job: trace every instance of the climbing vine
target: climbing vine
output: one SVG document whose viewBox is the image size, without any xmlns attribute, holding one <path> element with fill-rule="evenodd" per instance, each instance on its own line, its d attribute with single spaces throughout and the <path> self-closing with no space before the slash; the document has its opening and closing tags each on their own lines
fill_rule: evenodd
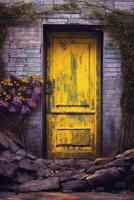
<svg viewBox="0 0 134 200">
<path fill-rule="evenodd" d="M 89 11 L 92 7 L 93 8 L 93 12 L 92 12 L 96 17 L 100 18 L 101 22 L 102 25 L 110 27 L 111 33 L 111 35 L 118 46 L 119 46 L 121 55 L 122 77 L 122 90 L 121 101 L 122 115 L 122 119 L 120 137 L 119 151 L 123 151 L 127 149 L 132 148 L 134 147 L 134 42 L 133 44 L 134 36 L 134 29 L 133 25 L 134 19 L 134 14 L 129 12 L 116 9 L 110 9 L 104 6 L 98 4 L 94 5 L 90 4 L 90 3 L 85 1 L 85 5 Z"/>
<path fill-rule="evenodd" d="M 105 15 L 105 23 L 113 27 L 112 35 L 114 39 L 115 39 L 119 46 L 121 54 L 122 68 L 122 94 L 121 98 L 122 114 L 121 139 L 120 137 L 120 151 L 126 150 L 126 149 L 134 147 L 134 45 L 133 41 L 134 37 L 134 29 L 133 25 L 134 19 L 134 15 L 129 13 L 117 10 L 113 10 L 112 12 Z"/>
</svg>

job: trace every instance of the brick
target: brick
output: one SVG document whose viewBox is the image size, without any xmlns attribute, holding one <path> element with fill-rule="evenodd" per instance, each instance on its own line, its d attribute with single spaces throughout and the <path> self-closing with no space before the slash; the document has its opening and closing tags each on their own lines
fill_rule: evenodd
<svg viewBox="0 0 134 200">
<path fill-rule="evenodd" d="M 104 78 L 103 82 L 104 90 L 115 90 L 116 88 L 116 78 L 111 77 L 108 77 Z M 110 101 L 110 103 L 111 103 L 111 102 Z"/>
<path fill-rule="evenodd" d="M 55 24 L 53 23 L 58 24 L 63 24 L 67 23 L 67 19 L 53 19 L 49 18 L 47 21 L 47 23 L 48 23 L 52 24 L 50 23 Z"/>
<path fill-rule="evenodd" d="M 70 18 L 72 19 L 68 19 L 68 24 L 84 24 L 88 25 L 89 23 L 90 22 L 86 19 L 80 19 Z"/>
<path fill-rule="evenodd" d="M 27 63 L 30 63 L 28 62 L 33 63 L 31 62 L 36 63 L 40 63 L 41 61 L 41 59 L 39 58 L 27 58 Z"/>
<path fill-rule="evenodd" d="M 40 0 L 40 3 L 43 4 L 53 4 L 54 2 L 54 0 L 46 0 L 48 1 L 44 0 Z"/>
<path fill-rule="evenodd" d="M 24 70 L 24 71 L 28 72 L 32 72 L 30 71 L 35 72 L 40 72 L 41 70 L 41 68 L 39 67 L 32 67 L 32 64 L 31 67 L 26 67 L 25 65 Z"/>
</svg>

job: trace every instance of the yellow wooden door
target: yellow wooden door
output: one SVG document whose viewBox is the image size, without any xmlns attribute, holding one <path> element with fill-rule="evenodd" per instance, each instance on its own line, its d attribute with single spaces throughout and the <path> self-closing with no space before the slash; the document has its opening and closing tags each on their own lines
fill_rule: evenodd
<svg viewBox="0 0 134 200">
<path fill-rule="evenodd" d="M 75 157 L 81 158 L 90 157 L 90 155 L 96 153 L 97 137 L 97 98 L 97 82 L 99 79 L 97 75 L 96 48 L 96 37 L 92 36 L 88 33 L 76 33 L 50 32 L 48 38 L 49 43 L 47 57 L 47 71 L 46 90 L 47 134 L 47 153 L 49 158 L 57 157 L 66 158 Z"/>
</svg>

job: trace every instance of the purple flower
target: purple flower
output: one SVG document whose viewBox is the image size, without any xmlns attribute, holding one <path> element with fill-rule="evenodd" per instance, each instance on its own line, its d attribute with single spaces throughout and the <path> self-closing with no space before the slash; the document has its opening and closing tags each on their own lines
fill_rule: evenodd
<svg viewBox="0 0 134 200">
<path fill-rule="evenodd" d="M 36 104 L 36 101 L 35 100 L 31 98 L 30 100 L 30 98 L 26 100 L 27 103 L 29 107 L 30 107 L 34 108 Z"/>
<path fill-rule="evenodd" d="M 41 88 L 39 87 L 35 87 L 33 91 L 33 94 L 36 95 L 40 95 L 41 93 Z"/>
<path fill-rule="evenodd" d="M 11 80 L 18 80 L 18 78 L 15 74 L 11 74 L 9 75 Z"/>
<path fill-rule="evenodd" d="M 21 86 L 21 88 L 20 86 L 18 90 L 21 91 L 25 91 L 26 89 L 26 87 L 25 86 Z"/>
<path fill-rule="evenodd" d="M 0 94 L 4 93 L 2 92 L 4 91 L 2 86 L 0 84 Z"/>
<path fill-rule="evenodd" d="M 9 94 L 15 94 L 15 89 L 14 88 L 10 88 L 8 91 L 11 93 Z"/>
<path fill-rule="evenodd" d="M 1 103 L 0 104 L 0 108 L 7 108 L 8 107 L 8 103 L 7 102 L 3 102 Z"/>
<path fill-rule="evenodd" d="M 34 78 L 33 77 L 32 84 L 37 84 L 38 82 L 38 80 Z"/>
<path fill-rule="evenodd" d="M 14 97 L 13 98 L 13 102 L 14 104 L 19 106 L 22 105 L 22 102 L 20 98 L 16 96 Z"/>
<path fill-rule="evenodd" d="M 31 90 L 27 89 L 26 90 L 26 94 L 31 94 L 33 92 Z"/>
<path fill-rule="evenodd" d="M 9 111 L 12 112 L 16 112 L 16 108 L 13 106 L 9 108 Z"/>
<path fill-rule="evenodd" d="M 25 105 L 23 105 L 22 108 L 21 112 L 24 114 L 27 113 L 31 112 L 30 111 L 29 107 Z"/>
</svg>

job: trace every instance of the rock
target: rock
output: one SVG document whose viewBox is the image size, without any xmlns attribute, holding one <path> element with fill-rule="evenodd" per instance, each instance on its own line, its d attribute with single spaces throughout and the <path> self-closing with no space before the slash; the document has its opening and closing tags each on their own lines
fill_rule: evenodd
<svg viewBox="0 0 134 200">
<path fill-rule="evenodd" d="M 75 175 L 71 176 L 72 179 L 76 179 L 83 180 L 89 175 L 87 174 L 83 172 L 84 173 L 76 173 Z"/>
<path fill-rule="evenodd" d="M 35 160 L 36 158 L 36 156 L 30 153 L 27 153 L 27 157 L 32 160 Z"/>
<path fill-rule="evenodd" d="M 116 155 L 115 158 L 119 158 L 131 156 L 131 155 L 134 156 L 134 148 L 132 149 L 130 149 L 121 154 Z"/>
<path fill-rule="evenodd" d="M 6 138 L 3 134 L 0 133 L 0 151 L 3 150 L 8 149 L 8 142 Z"/>
<path fill-rule="evenodd" d="M 52 190 L 69 192 L 74 191 L 86 191 L 93 190 L 98 192 L 107 191 L 120 191 L 125 190 L 130 188 L 130 190 L 134 189 L 134 184 L 133 186 L 134 178 L 134 149 L 127 151 L 120 155 L 116 156 L 116 158 L 99 158 L 94 161 L 87 160 L 83 159 L 58 159 L 50 160 L 46 159 L 38 158 L 29 152 L 27 152 L 22 148 L 16 144 L 10 139 L 5 136 L 1 136 L 0 139 L 0 189 L 4 189 L 8 190 L 17 191 L 23 192 L 46 191 Z"/>
<path fill-rule="evenodd" d="M 76 168 L 88 168 L 92 166 L 94 162 L 90 160 L 80 159 L 76 159 L 75 164 L 76 162 Z"/>
<path fill-rule="evenodd" d="M 134 181 L 131 186 L 131 189 L 134 190 Z"/>
<path fill-rule="evenodd" d="M 3 191 L 7 191 L 7 190 L 11 192 L 11 191 L 14 192 L 18 191 L 18 184 L 13 183 L 15 182 L 9 182 L 11 183 L 6 183 L 0 184 L 0 190 Z M 2 197 L 2 199 L 3 199 L 3 198 Z M 13 197 L 13 199 L 14 199 L 14 198 Z"/>
<path fill-rule="evenodd" d="M 13 152 L 15 153 L 16 151 L 20 149 L 21 148 L 10 139 L 8 138 L 9 149 Z"/>
<path fill-rule="evenodd" d="M 1 161 L 0 162 L 0 176 L 4 176 L 5 171 L 5 167 L 6 163 Z"/>
<path fill-rule="evenodd" d="M 97 158 L 94 162 L 95 165 L 104 165 L 113 160 L 113 158 L 109 157 L 104 157 L 100 158 Z"/>
<path fill-rule="evenodd" d="M 118 167 L 126 167 L 130 166 L 130 164 L 128 158 L 121 157 L 121 158 L 114 160 L 106 164 L 105 167 L 108 167 L 106 168 L 111 167 L 115 167 L 113 166 Z"/>
<path fill-rule="evenodd" d="M 74 170 L 74 167 L 71 167 L 59 165 L 55 163 L 53 163 L 48 166 L 55 171 L 63 171 L 70 170 Z"/>
<path fill-rule="evenodd" d="M 14 174 L 16 169 L 17 169 L 17 165 L 13 163 L 8 163 L 4 165 L 2 171 L 3 169 L 3 175 L 2 173 L 3 177 L 5 177 L 12 178 Z"/>
<path fill-rule="evenodd" d="M 13 162 L 15 157 L 15 154 L 8 150 L 4 151 L 3 150 L 1 154 L 0 155 L 0 161 L 9 162 Z"/>
<path fill-rule="evenodd" d="M 24 157 L 25 155 L 26 157 L 26 151 L 24 149 L 20 149 L 16 151 L 16 155 L 20 155 Z"/>
<path fill-rule="evenodd" d="M 104 192 L 105 191 L 104 187 L 100 186 L 101 187 L 98 187 L 94 190 L 97 192 Z"/>
<path fill-rule="evenodd" d="M 131 171 L 134 172 L 134 164 L 132 164 L 131 167 Z"/>
<path fill-rule="evenodd" d="M 36 179 L 35 178 L 35 177 L 28 175 L 28 173 L 24 172 L 26 173 L 22 172 L 24 173 L 18 172 L 17 172 L 16 176 L 15 181 L 19 183 L 23 183 L 28 181 Z"/>
<path fill-rule="evenodd" d="M 120 191 L 126 189 L 126 183 L 123 181 L 115 183 L 115 190 Z"/>
<path fill-rule="evenodd" d="M 92 165 L 92 166 L 87 169 L 86 168 L 86 173 L 91 174 L 95 173 L 97 170 L 106 169 L 104 168 L 107 168 L 102 165 Z"/>
<path fill-rule="evenodd" d="M 49 177 L 49 178 L 41 180 L 34 180 L 26 182 L 20 185 L 20 187 L 18 189 L 19 192 L 29 192 L 44 191 L 55 190 L 59 189 L 59 178 L 55 177 Z"/>
<path fill-rule="evenodd" d="M 43 166 L 45 169 L 47 166 L 44 159 L 40 158 L 37 159 L 33 162 L 39 167 L 37 168 L 39 168 Z"/>
<path fill-rule="evenodd" d="M 21 160 L 18 165 L 19 167 L 20 168 L 24 170 L 32 171 L 36 171 L 38 168 L 36 164 L 34 162 L 26 160 Z"/>
<path fill-rule="evenodd" d="M 77 172 L 74 170 L 64 170 L 66 171 L 62 170 L 64 171 L 56 171 L 55 175 L 61 177 L 69 177 L 76 174 Z"/>
<path fill-rule="evenodd" d="M 23 159 L 23 156 L 19 155 L 16 155 L 14 158 L 15 161 L 19 161 Z"/>
<path fill-rule="evenodd" d="M 88 185 L 86 181 L 84 180 L 71 180 L 69 181 L 68 181 L 61 183 L 62 190 L 66 190 L 81 191 L 86 191 L 88 187 Z"/>
<path fill-rule="evenodd" d="M 49 168 L 48 169 L 44 169 L 43 166 L 41 167 L 37 170 L 37 177 L 45 177 L 43 178 L 47 177 L 52 176 L 55 174 L 54 171 Z"/>
<path fill-rule="evenodd" d="M 107 169 L 99 170 L 96 172 L 95 173 L 95 174 L 88 176 L 86 179 L 88 182 L 90 188 L 94 188 L 98 186 L 102 185 L 110 180 L 111 181 L 120 177 L 123 171 L 123 168 L 119 168 L 114 167 Z"/>
<path fill-rule="evenodd" d="M 68 167 L 74 167 L 75 162 L 74 159 L 55 159 L 54 162 L 54 164 L 61 166 Z"/>
</svg>

